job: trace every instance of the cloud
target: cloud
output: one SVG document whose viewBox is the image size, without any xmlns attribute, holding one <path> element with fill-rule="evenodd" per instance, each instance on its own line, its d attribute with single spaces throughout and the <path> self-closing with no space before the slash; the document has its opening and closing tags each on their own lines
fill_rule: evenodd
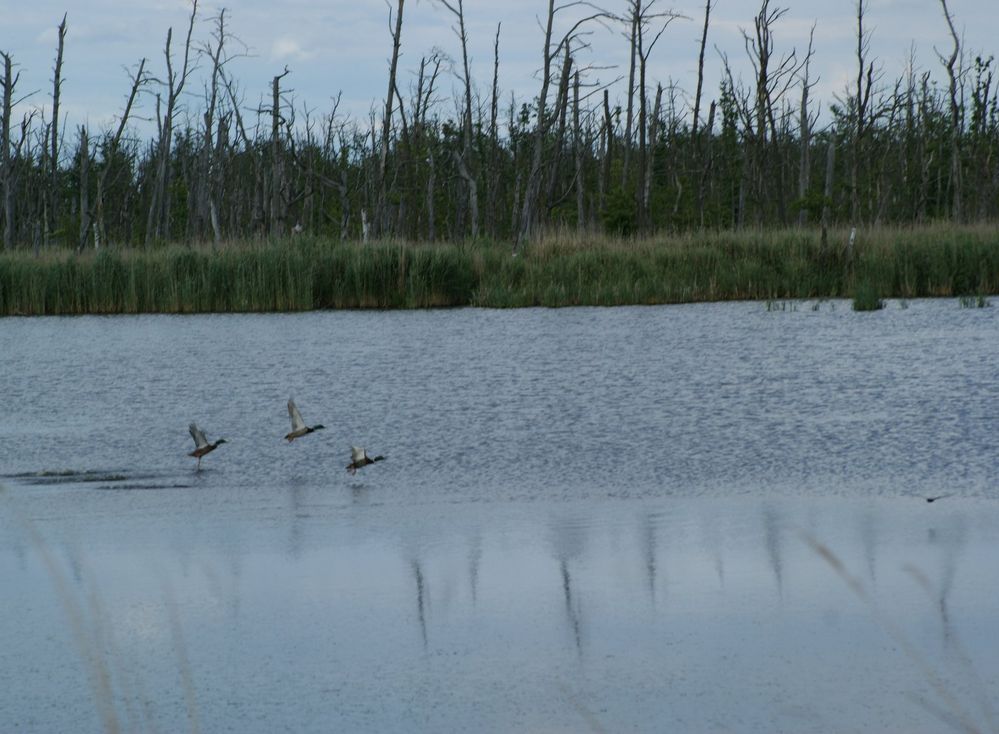
<svg viewBox="0 0 999 734">
<path fill-rule="evenodd" d="M 288 60 L 303 61 L 313 58 L 318 54 L 314 51 L 305 49 L 296 39 L 286 36 L 277 39 L 273 42 L 271 52 L 271 59 L 281 61 Z"/>
</svg>

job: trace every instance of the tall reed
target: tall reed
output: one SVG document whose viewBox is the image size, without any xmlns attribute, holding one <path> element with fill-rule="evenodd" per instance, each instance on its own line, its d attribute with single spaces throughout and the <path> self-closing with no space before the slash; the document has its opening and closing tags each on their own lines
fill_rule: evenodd
<svg viewBox="0 0 999 734">
<path fill-rule="evenodd" d="M 508 243 L 480 242 L 467 244 L 345 243 L 310 238 L 230 243 L 217 249 L 206 246 L 103 250 L 96 254 L 46 253 L 37 258 L 26 252 L 0 254 L 0 315 L 288 311 L 337 308 L 417 308 L 471 305 L 497 307 L 648 304 L 727 300 L 779 300 L 853 296 L 860 287 L 876 294 L 878 299 L 999 294 L 999 228 L 931 226 L 917 229 L 880 229 L 860 233 L 852 250 L 848 248 L 846 232 L 832 232 L 825 247 L 818 233 L 810 230 L 709 232 L 635 240 L 564 232 L 546 233 L 514 258 Z"/>
</svg>

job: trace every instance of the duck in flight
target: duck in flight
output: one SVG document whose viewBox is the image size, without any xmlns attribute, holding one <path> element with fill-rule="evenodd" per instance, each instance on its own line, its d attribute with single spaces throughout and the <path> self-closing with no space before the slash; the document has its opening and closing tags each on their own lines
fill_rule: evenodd
<svg viewBox="0 0 999 734">
<path fill-rule="evenodd" d="M 189 453 L 189 456 L 196 457 L 198 460 L 197 470 L 200 470 L 200 466 L 201 458 L 207 454 L 213 451 L 220 445 L 227 442 L 223 437 L 212 443 L 209 442 L 204 433 L 195 423 L 190 423 L 189 430 L 191 435 L 196 445 L 195 450 Z"/>
<path fill-rule="evenodd" d="M 385 459 L 382 455 L 375 456 L 374 458 L 368 457 L 365 449 L 351 446 L 351 463 L 346 466 L 347 471 L 354 475 L 357 470 L 366 466 Z"/>
<path fill-rule="evenodd" d="M 306 426 L 302 417 L 293 399 L 289 399 L 288 404 L 288 412 L 291 420 L 292 430 L 284 437 L 289 443 L 296 439 L 318 430 L 325 428 L 321 423 L 310 427 Z"/>
</svg>

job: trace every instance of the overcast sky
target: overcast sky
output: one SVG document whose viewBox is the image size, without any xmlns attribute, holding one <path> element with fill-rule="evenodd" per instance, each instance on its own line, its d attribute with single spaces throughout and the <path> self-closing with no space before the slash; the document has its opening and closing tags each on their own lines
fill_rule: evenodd
<svg viewBox="0 0 999 734">
<path fill-rule="evenodd" d="M 253 104 L 268 89 L 270 78 L 288 66 L 292 73 L 285 80 L 300 108 L 303 103 L 323 114 L 339 91 L 343 93 L 342 109 L 362 118 L 385 94 L 390 46 L 386 0 L 233 0 L 227 3 L 203 0 L 194 35 L 199 42 L 210 40 L 211 18 L 226 6 L 231 32 L 245 43 L 252 56 L 235 60 L 230 68 Z M 0 49 L 12 54 L 22 74 L 18 92 L 39 91 L 26 104 L 48 104 L 57 25 L 64 12 L 68 13 L 62 105 L 72 122 L 106 123 L 120 110 L 129 85 L 125 70 L 146 56 L 151 73 L 164 75 L 163 45 L 168 27 L 174 27 L 174 48 L 179 49 L 190 7 L 189 0 L 0 0 Z M 486 96 L 492 75 L 492 45 L 497 23 L 502 22 L 500 42 L 500 84 L 508 100 L 511 90 L 522 100 L 537 93 L 536 77 L 543 37 L 537 17 L 547 8 L 544 0 L 465 0 L 474 81 Z M 855 73 L 855 2 L 851 0 L 776 0 L 770 5 L 789 8 L 774 30 L 777 53 L 805 48 L 811 24 L 817 23 L 814 73 L 822 77 L 814 94 L 826 106 Z M 945 79 L 933 49 L 947 50 L 950 43 L 939 0 L 868 0 L 867 26 L 872 30 L 872 52 L 883 63 L 887 81 L 902 73 L 911 47 L 915 46 L 919 65 Z M 691 17 L 672 24 L 656 47 L 650 61 L 649 86 L 672 79 L 691 96 L 695 87 L 697 48 L 703 15 L 703 0 L 679 0 L 672 5 L 660 0 L 660 5 Z M 452 17 L 432 0 L 406 0 L 399 85 L 404 89 L 413 82 L 419 59 L 437 47 L 460 60 L 460 48 L 451 29 Z M 749 79 L 740 28 L 751 29 L 760 0 L 716 0 L 709 37 L 707 96 L 716 97 L 721 66 L 717 49 L 728 54 L 736 71 Z M 967 50 L 988 55 L 999 51 L 999 17 L 996 0 L 948 0 Z M 627 73 L 627 43 L 619 31 L 594 25 L 581 63 L 617 66 L 592 74 L 604 82 Z M 626 0 L 608 0 L 604 8 L 623 13 Z M 153 107 L 148 98 L 141 107 L 147 115 Z M 200 81 L 189 90 L 200 96 Z M 458 83 L 449 75 L 447 87 Z"/>
</svg>

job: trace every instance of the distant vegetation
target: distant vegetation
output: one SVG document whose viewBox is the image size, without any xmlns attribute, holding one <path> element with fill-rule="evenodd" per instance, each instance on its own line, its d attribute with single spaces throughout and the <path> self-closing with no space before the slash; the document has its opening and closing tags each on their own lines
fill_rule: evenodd
<svg viewBox="0 0 999 734">
<path fill-rule="evenodd" d="M 150 249 L 103 249 L 97 253 L 48 252 L 37 258 L 28 252 L 0 254 L 0 315 L 30 314 L 167 313 L 285 311 L 333 308 L 412 308 L 474 305 L 495 307 L 648 304 L 746 299 L 854 298 L 856 309 L 877 308 L 883 298 L 962 297 L 985 303 L 984 294 L 999 294 L 999 233 L 994 228 L 945 226 L 916 229 L 883 229 L 858 235 L 851 251 L 846 231 L 832 231 L 824 246 L 820 232 L 794 229 L 775 232 L 751 231 L 630 239 L 557 233 L 537 238 L 514 257 L 508 243 L 483 241 L 472 244 L 347 243 L 308 237 L 191 247 L 176 245 Z"/>
<path fill-rule="evenodd" d="M 935 72 L 909 64 L 903 77 L 888 79 L 873 54 L 865 0 L 857 0 L 851 80 L 820 116 L 810 66 L 815 48 L 795 49 L 779 42 L 789 10 L 763 0 L 746 25 L 745 62 L 755 71 L 748 83 L 732 73 L 728 57 L 709 54 L 713 0 L 704 1 L 696 76 L 684 86 L 648 79 L 653 48 L 682 19 L 653 0 L 617 0 L 603 9 L 592 3 L 547 3 L 537 96 L 519 100 L 497 87 L 504 28 L 488 39 L 468 37 L 463 0 L 435 0 L 455 32 L 454 49 L 407 53 L 412 67 L 400 69 L 406 0 L 391 0 L 386 45 L 391 50 L 384 104 L 366 120 L 343 115 L 337 103 L 323 114 L 289 97 L 288 69 L 275 70 L 264 101 L 250 106 L 236 76 L 243 48 L 232 35 L 225 10 L 208 19 L 192 0 L 186 25 L 168 37 L 161 62 L 144 59 L 132 68 L 120 118 L 104 129 L 66 125 L 59 109 L 68 18 L 59 23 L 45 114 L 28 105 L 15 58 L 0 48 L 0 225 L 0 314 L 271 311 L 325 308 L 627 304 L 739 299 L 853 298 L 857 309 L 877 308 L 884 297 L 946 296 L 981 298 L 999 291 L 999 103 L 993 58 L 964 48 L 945 0 L 941 0 L 941 40 Z M 591 32 L 601 25 L 611 31 L 600 42 L 628 43 L 630 53 L 623 99 L 597 83 L 600 49 Z M 132 128 L 139 107 L 155 97 L 156 133 L 144 141 Z M 472 80 L 467 60 L 473 44 L 494 60 L 490 80 Z M 715 95 L 703 86 L 706 63 L 721 63 L 723 81 Z"/>
<path fill-rule="evenodd" d="M 700 50 L 690 80 L 651 79 L 656 42 L 675 43 L 681 18 L 653 0 L 539 4 L 540 30 L 499 28 L 487 38 L 468 36 L 463 0 L 437 0 L 442 23 L 454 24 L 455 40 L 448 50 L 408 47 L 404 0 L 391 0 L 385 96 L 370 118 L 352 119 L 335 104 L 322 112 L 290 96 L 295 70 L 276 69 L 266 89 L 250 89 L 237 82 L 242 47 L 231 34 L 228 14 L 209 17 L 192 1 L 187 24 L 149 46 L 158 55 L 135 64 L 123 84 L 120 118 L 104 128 L 68 123 L 59 106 L 62 87 L 76 82 L 62 69 L 68 19 L 57 27 L 52 79 L 21 78 L 16 60 L 0 47 L 0 226 L 4 248 L 46 252 L 40 271 L 62 281 L 46 288 L 49 310 L 257 308 L 389 303 L 652 301 L 812 292 L 843 293 L 851 283 L 835 261 L 826 275 L 800 249 L 813 234 L 706 235 L 706 246 L 657 247 L 657 234 L 686 232 L 815 226 L 834 228 L 995 222 L 999 216 L 999 110 L 994 58 L 963 46 L 946 1 L 942 0 L 936 63 L 928 69 L 911 62 L 899 78 L 888 78 L 873 53 L 865 0 L 855 2 L 855 55 L 843 61 L 851 79 L 832 101 L 814 100 L 813 49 L 788 46 L 790 10 L 763 0 L 745 16 L 745 58 L 737 65 L 755 69 L 749 81 L 733 73 L 728 58 L 712 53 L 712 0 L 695 21 Z M 501 242 L 516 250 L 553 229 L 573 230 L 584 243 L 598 234 L 641 237 L 630 253 L 601 243 L 565 257 L 510 264 L 490 245 L 406 249 L 377 243 L 363 258 L 352 245 L 333 247 L 330 241 Z M 511 33 L 538 32 L 538 92 L 519 100 L 498 87 L 500 52 Z M 49 251 L 241 240 L 280 240 L 296 231 L 316 239 L 309 246 L 257 245 L 212 255 L 199 251 L 116 252 L 88 260 L 64 260 Z M 952 290 L 935 263 L 931 275 L 907 270 L 907 253 L 889 263 L 900 282 L 886 284 L 885 292 Z M 627 43 L 630 63 L 619 71 L 623 95 L 598 84 L 602 44 Z M 467 59 L 472 54 L 494 60 L 491 78 L 472 80 Z M 158 123 L 145 140 L 132 128 L 139 109 Z M 704 87 L 705 66 L 720 67 L 722 82 L 716 91 Z M 438 285 L 439 272 L 460 273 L 452 288 Z M 470 6 L 478 29 L 489 4 Z M 906 252 L 924 262 L 918 236 Z M 963 229 L 944 239 L 955 244 L 968 238 Z M 742 259 L 728 263 L 725 248 L 737 250 Z M 74 305 L 67 288 L 86 290 Z M 337 272 L 357 280 L 339 283 Z"/>
</svg>

